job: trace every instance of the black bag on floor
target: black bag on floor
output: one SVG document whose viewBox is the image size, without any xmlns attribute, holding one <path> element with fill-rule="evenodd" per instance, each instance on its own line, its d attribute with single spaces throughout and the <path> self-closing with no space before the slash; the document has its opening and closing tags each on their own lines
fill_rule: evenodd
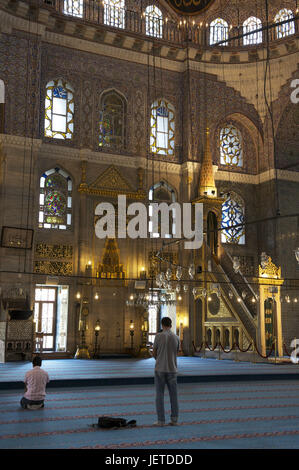
<svg viewBox="0 0 299 470">
<path fill-rule="evenodd" d="M 98 418 L 98 422 L 96 426 L 95 424 L 94 427 L 110 429 L 113 428 L 136 427 L 136 420 L 127 421 L 126 419 L 106 416 L 102 416 Z"/>
</svg>

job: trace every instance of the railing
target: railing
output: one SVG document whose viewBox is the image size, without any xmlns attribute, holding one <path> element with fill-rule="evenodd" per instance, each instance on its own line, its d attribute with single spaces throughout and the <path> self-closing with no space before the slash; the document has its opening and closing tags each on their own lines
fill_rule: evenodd
<svg viewBox="0 0 299 470">
<path fill-rule="evenodd" d="M 253 311 L 253 306 L 248 303 L 246 305 L 246 299 L 241 298 L 243 289 L 249 289 L 242 277 L 241 281 L 239 277 L 229 266 L 223 266 L 223 258 L 221 258 L 221 264 L 217 263 L 211 254 L 207 245 L 205 246 L 212 263 L 212 271 L 211 275 L 215 278 L 215 283 L 219 282 L 228 300 L 239 317 L 250 338 L 256 339 L 256 326 L 254 319 L 256 312 Z M 231 290 L 232 296 L 228 295 Z"/>
<path fill-rule="evenodd" d="M 135 11 L 106 4 L 97 0 L 37 0 L 41 5 L 54 9 L 59 13 L 63 15 L 94 24 L 102 25 L 109 28 L 117 29 L 132 33 L 136 35 L 151 37 L 156 39 L 174 44 L 181 45 L 188 43 L 197 46 L 205 46 L 215 48 L 233 49 L 237 47 L 256 48 L 267 42 L 273 42 L 282 38 L 278 30 L 279 25 L 281 31 L 285 30 L 284 26 L 291 22 L 290 21 L 294 22 L 293 33 L 285 38 L 290 38 L 299 31 L 298 15 L 291 20 L 287 20 L 279 23 L 271 23 L 268 27 L 262 26 L 254 31 L 243 29 L 243 26 L 232 26 L 228 27 L 221 25 L 212 26 L 201 23 L 197 25 L 194 21 L 190 22 L 185 20 L 178 23 L 166 18 L 162 18 L 140 11 Z"/>
</svg>

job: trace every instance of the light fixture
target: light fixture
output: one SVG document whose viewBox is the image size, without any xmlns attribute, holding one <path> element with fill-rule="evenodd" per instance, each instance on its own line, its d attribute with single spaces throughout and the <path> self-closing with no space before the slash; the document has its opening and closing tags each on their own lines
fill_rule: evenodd
<svg viewBox="0 0 299 470">
<path fill-rule="evenodd" d="M 131 348 L 133 351 L 133 346 L 134 330 L 134 324 L 132 319 L 130 322 L 129 331 L 130 331 L 131 343 Z"/>
<path fill-rule="evenodd" d="M 181 266 L 177 266 L 176 272 L 176 276 L 177 280 L 181 281 L 180 280 L 182 276 L 182 268 Z"/>
<path fill-rule="evenodd" d="M 299 263 L 299 247 L 298 247 L 293 251 L 295 252 L 295 256 L 298 263 Z"/>
<path fill-rule="evenodd" d="M 210 295 L 207 300 L 210 302 L 211 300 L 212 302 L 212 297 Z"/>
<path fill-rule="evenodd" d="M 178 296 L 178 300 L 181 301 L 182 299 L 182 297 L 180 296 Z"/>
<path fill-rule="evenodd" d="M 237 300 L 239 302 L 239 304 L 242 300 L 239 296 Z"/>
<path fill-rule="evenodd" d="M 193 279 L 195 275 L 195 266 L 192 262 L 192 265 L 191 263 L 188 269 L 188 273 L 190 278 Z"/>
<path fill-rule="evenodd" d="M 93 357 L 94 359 L 98 359 L 100 356 L 100 352 L 98 344 L 98 339 L 99 333 L 101 329 L 100 325 L 100 321 L 98 320 L 97 320 L 94 328 L 95 336 L 95 340 L 94 353 Z"/>
<path fill-rule="evenodd" d="M 172 272 L 171 268 L 169 268 L 166 270 L 166 274 L 165 275 L 167 280 L 168 280 L 169 282 L 172 277 Z"/>
<path fill-rule="evenodd" d="M 98 300 L 99 298 L 99 296 L 97 292 L 94 297 L 95 300 Z"/>
<path fill-rule="evenodd" d="M 256 303 L 256 300 L 254 296 L 252 299 L 252 303 Z"/>
<path fill-rule="evenodd" d="M 81 297 L 81 296 L 80 292 L 77 292 L 76 297 L 78 299 L 82 298 Z"/>
<path fill-rule="evenodd" d="M 298 299 L 296 298 L 294 298 L 294 303 L 297 303 L 298 301 Z"/>
</svg>

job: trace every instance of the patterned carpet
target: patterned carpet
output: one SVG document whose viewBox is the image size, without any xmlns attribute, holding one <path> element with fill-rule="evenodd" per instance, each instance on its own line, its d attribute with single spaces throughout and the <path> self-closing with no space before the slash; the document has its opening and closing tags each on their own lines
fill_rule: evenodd
<svg viewBox="0 0 299 470">
<path fill-rule="evenodd" d="M 156 419 L 154 390 L 152 385 L 134 385 L 119 387 L 60 388 L 48 390 L 45 408 L 37 411 L 22 410 L 19 406 L 21 391 L 0 391 L 0 449 L 197 449 L 299 449 L 299 383 L 295 381 L 285 381 L 227 382 L 192 384 L 179 384 L 180 421 L 178 426 L 153 427 L 153 423 Z M 113 430 L 95 430 L 89 425 L 96 422 L 98 416 L 104 414 L 113 415 L 137 420 L 138 428 Z M 168 394 L 165 407 L 169 411 Z M 23 374 L 25 365 L 18 371 Z"/>
<path fill-rule="evenodd" d="M 82 386 L 137 384 L 153 384 L 154 368 L 154 358 L 147 359 L 122 359 L 78 360 L 72 359 L 44 360 L 42 366 L 49 374 L 51 382 L 50 387 L 75 385 Z M 210 381 L 217 380 L 222 377 L 222 380 L 234 380 L 267 379 L 299 379 L 299 366 L 294 364 L 278 364 L 264 363 L 236 362 L 228 360 L 204 359 L 197 357 L 178 357 L 178 382 Z M 23 379 L 26 372 L 32 368 L 32 364 L 28 362 L 10 362 L 0 365 L 0 389 L 23 388 Z"/>
</svg>

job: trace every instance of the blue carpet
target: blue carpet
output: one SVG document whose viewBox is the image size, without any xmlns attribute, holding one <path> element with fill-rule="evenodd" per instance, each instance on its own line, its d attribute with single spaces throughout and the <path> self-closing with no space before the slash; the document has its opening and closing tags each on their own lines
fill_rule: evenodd
<svg viewBox="0 0 299 470">
<path fill-rule="evenodd" d="M 35 411 L 23 410 L 19 407 L 20 392 L 0 392 L 0 449 L 7 449 L 172 449 L 299 449 L 299 383 L 292 381 L 258 382 L 219 382 L 215 384 L 179 384 L 180 421 L 178 426 L 153 427 L 153 423 L 156 419 L 154 390 L 152 386 L 97 387 L 48 390 L 44 409 Z M 137 420 L 138 428 L 113 430 L 95 430 L 89 425 L 96 422 L 98 416 L 103 414 L 114 415 Z M 169 414 L 169 400 L 166 392 L 166 409 Z"/>
<path fill-rule="evenodd" d="M 152 384 L 154 375 L 154 366 L 155 362 L 153 358 L 145 359 L 76 360 L 72 359 L 44 360 L 42 366 L 48 373 L 51 381 L 48 387 L 67 386 L 88 386 L 107 385 Z M 237 380 L 264 379 L 273 380 L 277 379 L 294 380 L 299 379 L 299 367 L 295 364 L 283 364 L 236 362 L 229 360 L 206 359 L 195 357 L 178 357 L 178 383 L 184 383 L 200 381 Z M 22 382 L 26 372 L 32 368 L 32 364 L 28 362 L 11 362 L 0 365 L 0 389 L 23 388 Z"/>
</svg>

